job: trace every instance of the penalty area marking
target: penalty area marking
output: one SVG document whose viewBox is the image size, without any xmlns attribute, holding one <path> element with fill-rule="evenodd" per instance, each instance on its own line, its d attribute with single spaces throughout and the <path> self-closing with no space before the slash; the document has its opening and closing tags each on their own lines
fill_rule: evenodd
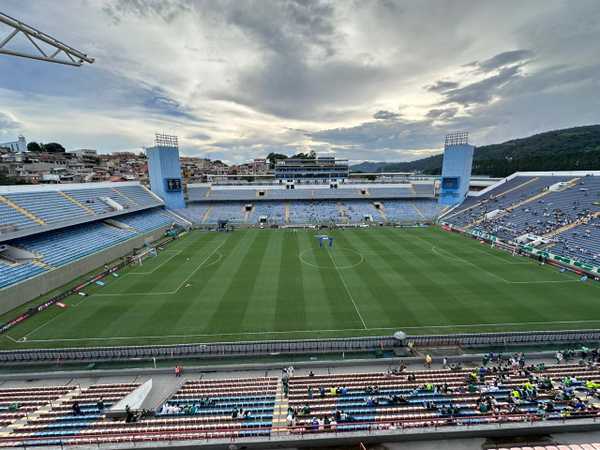
<svg viewBox="0 0 600 450">
<path fill-rule="evenodd" d="M 226 238 L 194 269 L 190 275 L 183 280 L 177 288 L 171 291 L 161 292 L 130 293 L 96 293 L 92 296 L 100 296 L 104 297 L 109 296 L 113 297 L 124 296 L 140 296 L 163 295 L 169 295 L 176 294 L 199 269 L 203 267 L 208 260 L 215 254 L 219 253 L 218 250 L 223 246 L 226 241 Z M 209 264 L 210 265 L 216 264 L 220 259 L 216 259 L 218 260 Z"/>
<path fill-rule="evenodd" d="M 151 336 L 127 336 L 105 337 L 40 339 L 28 339 L 24 341 L 22 339 L 16 339 L 6 334 L 4 336 L 15 343 L 34 343 L 67 342 L 102 341 L 121 340 L 152 339 L 190 338 L 224 336 L 222 337 L 241 336 L 256 336 L 290 334 L 324 333 L 343 332 L 367 331 L 408 330 L 431 329 L 472 328 L 477 327 L 501 327 L 535 325 L 564 325 L 590 323 L 600 323 L 600 320 L 577 320 L 573 321 L 545 321 L 523 322 L 488 323 L 470 324 L 440 325 L 406 326 L 400 325 L 396 327 L 357 328 L 337 329 L 311 330 L 275 331 L 268 331 L 225 333 L 193 334 L 186 334 Z"/>
<path fill-rule="evenodd" d="M 157 270 L 163 266 L 165 264 L 183 252 L 183 250 L 176 251 L 174 250 L 168 251 L 170 250 L 164 250 L 160 253 L 171 252 L 175 252 L 174 254 L 166 259 L 153 269 L 149 271 L 139 272 L 131 272 L 131 271 L 121 276 L 124 277 L 128 275 L 147 275 L 152 274 Z"/>
<path fill-rule="evenodd" d="M 541 280 L 519 281 L 515 281 L 507 280 L 503 277 L 474 264 L 456 255 L 449 254 L 450 252 L 438 248 L 432 245 L 431 251 L 439 256 L 469 264 L 470 265 L 489 274 L 505 283 L 510 284 L 551 284 L 576 283 L 580 280 Z"/>
</svg>

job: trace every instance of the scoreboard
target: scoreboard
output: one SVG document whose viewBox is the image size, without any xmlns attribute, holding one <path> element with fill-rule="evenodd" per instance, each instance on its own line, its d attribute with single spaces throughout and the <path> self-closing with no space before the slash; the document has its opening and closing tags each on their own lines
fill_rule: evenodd
<svg viewBox="0 0 600 450">
<path fill-rule="evenodd" d="M 166 178 L 165 181 L 166 187 L 166 191 L 169 192 L 180 192 L 182 188 L 181 187 L 181 179 L 179 178 Z"/>
</svg>

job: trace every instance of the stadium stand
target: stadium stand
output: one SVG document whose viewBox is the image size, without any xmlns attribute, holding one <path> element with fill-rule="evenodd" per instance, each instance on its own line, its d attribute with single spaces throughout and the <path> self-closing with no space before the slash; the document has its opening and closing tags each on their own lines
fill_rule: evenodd
<svg viewBox="0 0 600 450">
<path fill-rule="evenodd" d="M 188 225 L 176 215 L 161 208 L 162 202 L 147 189 L 136 183 L 92 183 L 85 185 L 21 186 L 0 187 L 0 240 L 2 244 L 0 251 L 0 289 L 22 282 L 32 277 L 67 264 L 118 244 L 134 237 L 177 223 L 184 226 Z M 6 247 L 30 252 L 32 256 L 16 259 L 7 256 Z"/>
<path fill-rule="evenodd" d="M 64 185 L 24 186 L 0 186 L 0 241 L 81 223 L 90 222 L 98 219 L 121 215 L 125 213 L 164 205 L 161 200 L 144 187 L 135 182 L 126 183 L 95 183 Z"/>
<path fill-rule="evenodd" d="M 21 263 L 13 263 L 0 259 L 0 288 L 14 284 L 48 270 L 62 266 L 76 260 L 110 247 L 131 238 L 172 224 L 178 220 L 160 209 L 133 213 L 118 217 L 117 221 L 128 226 L 130 228 L 121 228 L 99 221 L 47 232 L 24 238 L 6 242 L 9 245 L 32 252 L 37 257 L 32 261 Z"/>
<path fill-rule="evenodd" d="M 296 184 L 293 189 L 289 189 L 284 185 L 277 184 L 265 185 L 225 185 L 193 184 L 188 187 L 188 201 L 246 201 L 269 200 L 307 200 L 352 199 L 367 198 L 371 199 L 420 198 L 435 198 L 434 182 L 417 182 L 415 183 L 384 183 L 340 184 L 333 188 L 328 185 Z"/>
<path fill-rule="evenodd" d="M 292 432 L 332 432 L 383 429 L 393 429 L 437 426 L 456 426 L 530 420 L 565 420 L 571 418 L 597 416 L 593 395 L 600 379 L 600 374 L 595 367 L 572 365 L 546 367 L 542 364 L 526 367 L 513 362 L 511 367 L 507 365 L 469 369 L 448 369 L 407 372 L 365 373 L 295 377 L 289 379 L 289 391 L 288 426 Z"/>
<path fill-rule="evenodd" d="M 365 221 L 365 216 L 371 216 L 374 222 L 388 221 L 411 222 L 433 221 L 441 210 L 435 200 L 388 200 L 382 201 L 384 208 L 379 213 L 374 206 L 374 200 L 370 199 L 358 200 L 329 200 L 297 201 L 289 200 L 288 201 L 224 202 L 215 202 L 189 203 L 185 209 L 177 209 L 177 213 L 197 224 L 214 224 L 221 220 L 227 220 L 233 223 L 243 223 L 256 224 L 261 216 L 267 216 L 268 223 L 301 225 L 306 224 L 335 223 L 339 224 L 350 223 L 361 223 Z M 254 207 L 250 214 L 246 212 L 243 207 L 249 203 Z"/>
<path fill-rule="evenodd" d="M 170 400 L 164 404 L 157 413 L 146 416 L 132 415 L 124 420 L 114 421 L 107 418 L 105 413 L 112 405 L 135 389 L 137 384 L 121 384 L 95 385 L 77 392 L 66 401 L 56 398 L 57 402 L 51 409 L 29 418 L 26 424 L 12 430 L 10 434 L 0 437 L 0 446 L 55 445 L 77 445 L 145 441 L 164 441 L 180 439 L 230 438 L 271 435 L 275 397 L 278 382 L 277 378 L 241 378 L 215 380 L 188 380 Z M 104 408 L 97 407 L 100 400 L 104 403 Z M 79 412 L 72 406 L 78 402 Z"/>
<path fill-rule="evenodd" d="M 114 404 L 137 388 L 139 384 L 131 383 L 93 385 L 82 389 L 76 386 L 57 387 L 53 389 L 50 408 L 29 409 L 26 422 L 11 429 L 9 434 L 5 436 L 10 445 L 58 445 L 79 442 L 86 436 L 102 433 L 107 426 L 123 424 L 110 421 L 105 417 L 105 413 Z M 0 440 L 0 446 L 5 446 Z M 48 406 L 47 400 L 43 405 Z"/>
</svg>

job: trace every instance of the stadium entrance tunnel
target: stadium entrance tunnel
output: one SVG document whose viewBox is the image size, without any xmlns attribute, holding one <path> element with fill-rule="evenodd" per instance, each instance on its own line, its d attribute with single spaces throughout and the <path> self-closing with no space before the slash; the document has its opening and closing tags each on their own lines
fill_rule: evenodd
<svg viewBox="0 0 600 450">
<path fill-rule="evenodd" d="M 304 265 L 318 269 L 325 269 L 338 270 L 355 268 L 364 262 L 364 256 L 359 252 L 350 248 L 338 246 L 332 248 L 328 248 L 306 249 L 299 253 L 299 258 Z"/>
</svg>

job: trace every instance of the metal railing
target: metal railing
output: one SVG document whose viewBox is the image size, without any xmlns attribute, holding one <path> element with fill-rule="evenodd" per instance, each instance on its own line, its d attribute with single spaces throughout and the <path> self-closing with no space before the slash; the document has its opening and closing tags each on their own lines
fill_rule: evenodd
<svg viewBox="0 0 600 450">
<path fill-rule="evenodd" d="M 383 336 L 319 339 L 202 343 L 163 345 L 98 347 L 53 349 L 29 349 L 0 351 L 0 363 L 49 362 L 63 362 L 86 361 L 90 362 L 111 361 L 145 358 L 167 359 L 182 358 L 249 356 L 265 356 L 273 354 L 285 355 L 318 353 L 369 352 L 402 348 L 409 342 L 413 342 L 417 347 L 439 347 L 452 346 L 469 347 L 564 344 L 588 344 L 600 341 L 600 330 L 588 330 L 519 332 L 499 333 L 474 333 L 439 335 L 423 335 L 407 336 L 403 342 L 391 336 Z"/>
</svg>

